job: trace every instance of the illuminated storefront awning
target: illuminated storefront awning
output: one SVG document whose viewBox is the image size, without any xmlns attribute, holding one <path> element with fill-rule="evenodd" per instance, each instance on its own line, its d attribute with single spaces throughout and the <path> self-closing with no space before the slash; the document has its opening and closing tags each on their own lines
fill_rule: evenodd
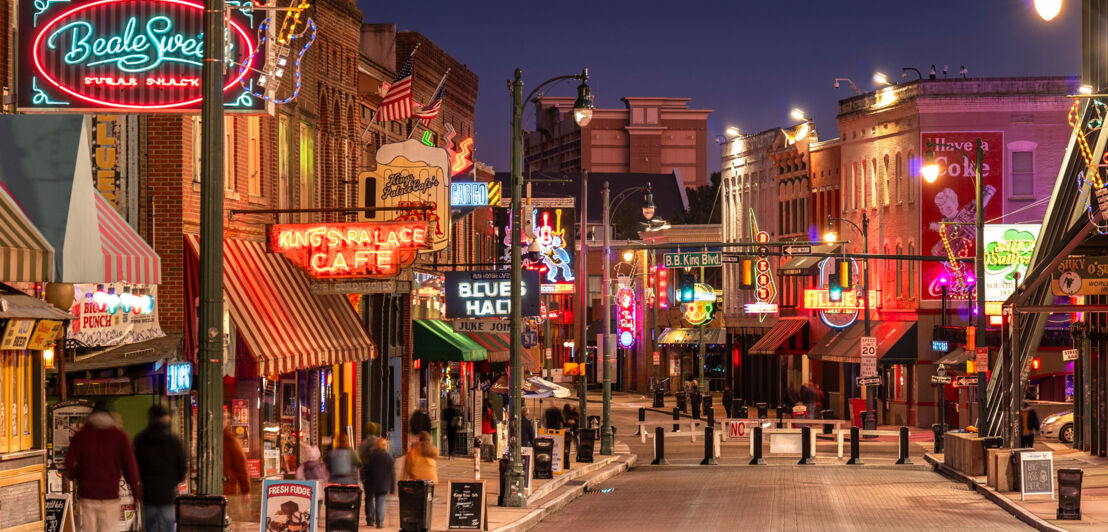
<svg viewBox="0 0 1108 532">
<path fill-rule="evenodd" d="M 667 328 L 662 332 L 657 341 L 657 345 L 699 345 L 702 331 L 698 328 Z M 718 328 L 703 328 L 703 337 L 706 345 L 722 345 L 726 344 L 726 330 Z"/>
<path fill-rule="evenodd" d="M 506 335 L 494 333 L 470 332 L 459 333 L 464 334 L 477 343 L 486 349 L 489 362 L 505 362 L 509 361 L 510 355 L 510 338 Z"/>
<path fill-rule="evenodd" d="M 122 345 L 100 350 L 86 355 L 77 355 L 74 361 L 66 364 L 66 372 L 78 372 L 132 366 L 160 361 L 167 362 L 172 362 L 180 359 L 183 345 L 182 334 L 171 334 L 166 336 L 147 341 Z"/>
<path fill-rule="evenodd" d="M 269 375 L 335 364 L 368 360 L 375 355 L 376 347 L 368 336 L 348 299 L 342 295 L 312 295 L 308 277 L 280 255 L 267 253 L 264 243 L 225 238 L 223 246 L 224 257 L 223 274 L 224 291 L 228 310 L 238 334 L 257 361 L 259 375 Z M 192 264 L 196 264 L 199 254 L 199 236 L 186 235 Z M 186 336 L 194 339 L 195 330 Z M 195 277 L 189 276 L 190 284 Z"/>
<path fill-rule="evenodd" d="M 871 325 L 871 335 L 877 338 L 878 345 L 877 352 L 878 358 L 884 363 L 901 364 L 914 363 L 916 359 L 915 330 L 915 322 L 897 321 L 874 321 Z M 864 324 L 859 321 L 844 329 L 826 335 L 807 353 L 810 358 L 830 362 L 860 363 L 860 344 L 864 331 Z"/>
<path fill-rule="evenodd" d="M 891 322 L 880 322 L 877 330 L 879 362 L 885 364 L 915 364 L 918 358 L 918 335 L 916 322 L 893 321 Z"/>
<path fill-rule="evenodd" d="M 487 360 L 488 356 L 486 349 L 465 334 L 453 332 L 451 325 L 444 320 L 413 320 L 413 357 L 426 361 L 447 362 L 477 362 Z"/>
<path fill-rule="evenodd" d="M 783 317 L 768 331 L 750 348 L 748 352 L 755 355 L 772 355 L 789 338 L 793 336 L 803 328 L 808 322 L 807 317 Z"/>
<path fill-rule="evenodd" d="M 17 282 L 47 282 L 53 280 L 54 249 L 26 216 L 7 192 L 0 185 L 0 281 Z"/>
</svg>

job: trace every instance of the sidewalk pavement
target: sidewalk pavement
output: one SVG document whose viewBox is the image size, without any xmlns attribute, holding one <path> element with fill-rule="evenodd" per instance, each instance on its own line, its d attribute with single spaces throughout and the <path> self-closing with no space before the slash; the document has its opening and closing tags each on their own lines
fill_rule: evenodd
<svg viewBox="0 0 1108 532">
<path fill-rule="evenodd" d="M 551 512 L 556 511 L 587 491 L 591 485 L 603 481 L 632 467 L 638 458 L 631 454 L 626 444 L 616 441 L 613 456 L 594 455 L 595 463 L 570 462 L 570 469 L 552 479 L 533 479 L 527 508 L 512 508 L 496 506 L 499 490 L 499 462 L 480 462 L 480 478 L 485 481 L 488 510 L 488 530 L 504 532 L 523 531 L 535 525 Z M 449 480 L 472 481 L 475 476 L 473 457 L 440 457 L 437 461 L 438 482 L 435 487 L 432 511 L 432 530 L 447 530 L 448 504 L 447 490 Z M 232 530 L 236 532 L 257 532 L 260 528 L 260 483 L 252 497 L 251 521 L 233 522 Z M 395 493 L 386 497 L 387 508 L 384 529 L 399 529 L 399 499 Z M 365 524 L 363 493 L 363 505 L 359 531 L 377 530 Z M 322 519 L 324 512 L 319 512 L 317 530 L 324 530 Z M 401 457 L 396 459 L 397 479 L 403 462 Z"/>
<path fill-rule="evenodd" d="M 1086 453 L 1052 442 L 1040 442 L 1035 446 L 1038 451 L 1048 450 L 1053 451 L 1053 461 L 1055 484 L 1055 494 L 1053 499 L 1043 495 L 1032 495 L 1021 501 L 1020 492 L 1002 491 L 988 487 L 984 476 L 972 477 L 953 470 L 943 464 L 944 454 L 926 454 L 925 459 L 934 465 L 935 469 L 956 480 L 966 483 L 971 489 L 975 489 L 988 499 L 1034 528 L 1045 531 L 1074 530 L 1108 530 L 1108 459 L 1090 456 Z M 1076 468 L 1084 470 L 1081 497 L 1082 520 L 1057 520 L 1057 469 Z"/>
</svg>

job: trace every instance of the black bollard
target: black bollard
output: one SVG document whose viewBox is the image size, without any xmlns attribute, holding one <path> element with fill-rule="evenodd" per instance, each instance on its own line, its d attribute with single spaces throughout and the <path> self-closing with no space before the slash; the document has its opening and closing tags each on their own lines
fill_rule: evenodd
<svg viewBox="0 0 1108 532">
<path fill-rule="evenodd" d="M 643 425 L 646 420 L 646 410 L 643 406 L 638 409 L 638 420 L 639 424 L 638 429 L 634 435 L 640 435 L 643 429 Z"/>
<path fill-rule="evenodd" d="M 704 458 L 700 463 L 700 465 L 718 465 L 714 455 L 714 430 L 710 423 L 704 430 L 704 440 L 705 444 L 704 448 L 705 454 Z"/>
<path fill-rule="evenodd" d="M 714 426 L 715 421 L 714 416 L 714 408 L 710 406 L 705 409 L 705 414 L 708 426 Z"/>
<path fill-rule="evenodd" d="M 656 427 L 655 432 L 655 459 L 650 463 L 653 465 L 668 465 L 668 461 L 664 458 L 664 442 L 665 432 L 662 427 Z"/>
<path fill-rule="evenodd" d="M 856 426 L 852 426 L 850 429 L 850 458 L 847 462 L 847 465 L 863 465 L 864 463 L 860 456 L 859 448 L 860 434 L 860 429 Z"/>
<path fill-rule="evenodd" d="M 680 411 L 678 407 L 673 407 L 673 432 L 678 432 L 680 429 Z"/>
<path fill-rule="evenodd" d="M 762 427 L 759 425 L 754 427 L 753 435 L 750 437 L 754 438 L 753 447 L 753 455 L 752 459 L 749 463 L 749 465 L 766 465 L 766 463 L 762 456 Z"/>
<path fill-rule="evenodd" d="M 781 429 L 779 428 L 783 428 L 783 407 L 778 406 L 777 411 L 777 421 L 776 428 Z"/>
<path fill-rule="evenodd" d="M 909 428 L 903 425 L 899 430 L 899 457 L 896 464 L 900 464 L 909 465 L 913 463 L 909 457 Z"/>
<path fill-rule="evenodd" d="M 811 437 L 811 427 L 806 425 L 802 427 L 802 457 L 798 463 L 798 465 L 814 465 L 816 461 L 812 458 Z"/>
</svg>

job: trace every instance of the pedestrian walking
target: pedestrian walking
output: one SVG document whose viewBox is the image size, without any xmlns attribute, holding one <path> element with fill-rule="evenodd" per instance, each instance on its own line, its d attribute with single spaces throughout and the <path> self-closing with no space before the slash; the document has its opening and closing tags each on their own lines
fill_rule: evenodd
<svg viewBox="0 0 1108 532">
<path fill-rule="evenodd" d="M 328 468 L 331 482 L 346 485 L 356 485 L 358 472 L 361 465 L 357 455 L 352 448 L 348 435 L 344 431 L 336 438 L 334 447 L 328 457 Z"/>
<path fill-rule="evenodd" d="M 223 441 L 223 492 L 228 501 L 228 512 L 233 521 L 251 521 L 249 510 L 250 506 L 251 486 L 247 469 L 245 453 L 238 438 L 234 433 L 231 427 L 229 418 L 225 417 L 222 437 Z"/>
<path fill-rule="evenodd" d="M 690 396 L 690 400 L 692 412 L 692 417 L 695 419 L 700 419 L 701 411 L 701 404 L 703 396 L 698 387 L 693 387 Z"/>
<path fill-rule="evenodd" d="M 411 434 L 416 435 L 422 432 L 431 432 L 431 422 L 427 408 L 426 400 L 421 400 L 419 408 L 410 415 L 409 422 L 409 429 Z"/>
<path fill-rule="evenodd" d="M 464 428 L 464 416 L 462 412 L 453 402 L 453 400 L 449 400 L 443 417 L 446 421 L 446 428 L 448 453 L 451 457 L 456 454 L 456 441 L 458 432 Z"/>
<path fill-rule="evenodd" d="M 553 405 L 544 412 L 544 424 L 547 429 L 556 430 L 560 430 L 564 428 L 564 419 L 562 410 Z"/>
<path fill-rule="evenodd" d="M 178 486 L 187 476 L 187 454 L 181 439 L 170 430 L 170 412 L 160 405 L 152 405 L 148 411 L 149 425 L 134 438 L 133 446 L 142 486 L 142 515 L 145 531 L 150 532 L 173 532 L 175 528 L 175 512 L 174 501 L 178 493 Z"/>
<path fill-rule="evenodd" d="M 405 456 L 402 471 L 403 480 L 427 480 L 437 483 L 437 464 L 436 460 L 439 455 L 437 450 L 434 446 L 429 432 L 424 431 L 418 434 Z"/>
<path fill-rule="evenodd" d="M 386 494 L 395 493 L 396 486 L 394 460 L 388 451 L 388 440 L 384 438 L 376 438 L 372 443 L 366 454 L 362 456 L 361 480 L 365 494 L 365 513 L 367 526 L 374 526 L 378 528 L 383 528 L 385 517 L 385 500 Z"/>
<path fill-rule="evenodd" d="M 526 407 L 521 407 L 521 446 L 526 447 L 533 447 L 533 445 L 535 434 L 534 423 L 530 416 L 529 409 Z"/>
<path fill-rule="evenodd" d="M 1031 407 L 1029 403 L 1025 401 L 1022 405 L 1020 412 L 1021 447 L 1026 448 L 1033 448 L 1035 436 L 1040 427 L 1040 422 L 1037 414 Z"/>
<path fill-rule="evenodd" d="M 818 391 L 817 391 L 813 382 L 810 381 L 801 388 L 801 396 L 806 409 L 807 417 L 810 418 L 814 418 L 820 401 Z"/>
<path fill-rule="evenodd" d="M 315 481 L 320 490 L 330 479 L 330 475 L 326 467 L 323 462 L 320 449 L 315 446 L 307 446 L 301 448 L 302 463 L 296 470 L 296 480 Z M 323 502 L 322 498 L 319 498 L 316 510 L 318 516 L 322 513 Z"/>
<path fill-rule="evenodd" d="M 734 399 L 732 391 L 730 385 L 725 385 L 723 390 L 721 399 L 723 403 L 726 417 L 731 418 L 732 416 L 732 408 Z"/>
<path fill-rule="evenodd" d="M 107 403 L 97 402 L 81 430 L 76 433 L 70 441 L 64 462 L 64 474 L 77 483 L 79 529 L 91 531 L 113 531 L 118 529 L 121 509 L 119 496 L 120 478 L 126 479 L 136 501 L 143 500 L 142 484 L 131 443 L 125 432 L 120 429 L 112 415 Z"/>
</svg>

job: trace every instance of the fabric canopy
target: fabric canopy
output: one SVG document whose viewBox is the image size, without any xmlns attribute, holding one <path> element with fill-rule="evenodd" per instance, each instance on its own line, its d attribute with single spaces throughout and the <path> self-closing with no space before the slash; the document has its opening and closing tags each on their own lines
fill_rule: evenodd
<svg viewBox="0 0 1108 532">
<path fill-rule="evenodd" d="M 0 281 L 15 282 L 48 282 L 53 280 L 54 268 L 54 249 L 17 205 L 13 198 L 0 185 Z"/>
<path fill-rule="evenodd" d="M 103 196 L 95 188 L 89 142 L 89 120 L 79 115 L 35 116 L 0 116 L 0 137 L 7 139 L 0 147 L 0 180 L 15 201 L 53 249 L 53 280 L 58 282 L 89 283 L 122 282 L 151 285 L 160 284 L 160 258 Z"/>
<path fill-rule="evenodd" d="M 181 334 L 170 334 L 163 337 L 138 343 L 116 346 L 89 354 L 76 356 L 74 362 L 66 364 L 66 372 L 75 372 L 124 367 L 150 363 L 162 360 L 168 362 L 176 361 L 181 357 L 183 339 Z"/>
<path fill-rule="evenodd" d="M 479 345 L 486 349 L 489 362 L 505 362 L 509 361 L 510 355 L 510 340 L 506 335 L 494 333 L 469 332 L 459 333 L 467 336 Z"/>
<path fill-rule="evenodd" d="M 918 339 L 917 326 L 915 322 L 880 322 L 878 329 L 878 353 L 880 357 L 879 362 L 886 364 L 915 364 L 918 357 Z"/>
<path fill-rule="evenodd" d="M 341 295 L 312 295 L 306 274 L 298 270 L 283 256 L 267 253 L 263 243 L 225 238 L 223 273 L 224 291 L 230 314 L 240 337 L 257 360 L 260 375 L 270 375 L 335 364 L 368 360 L 375 355 L 375 346 L 362 326 L 348 299 Z M 194 258 L 199 256 L 199 239 L 197 235 L 188 235 L 187 239 Z"/>
<path fill-rule="evenodd" d="M 973 356 L 973 352 L 960 348 L 955 348 L 936 361 L 936 364 L 948 365 L 954 365 L 964 363 L 970 359 Z"/>
<path fill-rule="evenodd" d="M 486 349 L 466 335 L 454 332 L 449 323 L 439 320 L 413 320 L 413 357 L 428 361 L 473 362 L 484 361 L 488 358 Z"/>
<path fill-rule="evenodd" d="M 915 323 L 903 321 L 878 321 L 871 324 L 871 336 L 877 337 L 877 357 L 884 363 L 902 364 L 915 362 Z M 860 349 L 861 339 L 864 335 L 864 323 L 856 322 L 847 328 L 825 336 L 807 355 L 811 358 L 832 362 L 860 363 Z M 909 332 L 913 333 L 909 338 L 905 339 Z M 882 358 L 889 354 L 889 359 Z"/>
<path fill-rule="evenodd" d="M 801 330 L 808 322 L 807 317 L 781 317 L 779 321 L 756 342 L 749 350 L 749 354 L 762 355 L 770 355 L 774 354 L 781 344 Z"/>
<path fill-rule="evenodd" d="M 76 319 L 71 313 L 61 310 L 46 302 L 26 295 L 14 289 L 0 284 L 0 319 L 33 319 L 56 320 L 65 320 Z"/>
<path fill-rule="evenodd" d="M 657 341 L 657 345 L 699 345 L 702 331 L 698 328 L 667 328 L 662 332 Z M 708 345 L 722 345 L 726 343 L 726 330 L 717 328 L 703 328 L 703 334 L 704 342 Z"/>
</svg>

